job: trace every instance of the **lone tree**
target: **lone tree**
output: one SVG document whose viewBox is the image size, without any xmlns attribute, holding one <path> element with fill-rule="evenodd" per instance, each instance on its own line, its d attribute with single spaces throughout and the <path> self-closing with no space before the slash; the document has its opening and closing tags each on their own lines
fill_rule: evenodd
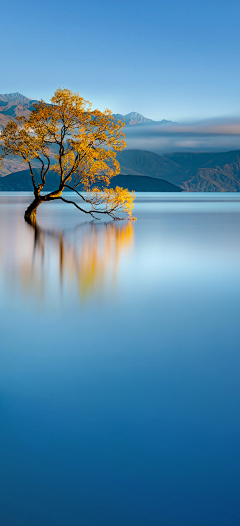
<svg viewBox="0 0 240 526">
<path fill-rule="evenodd" d="M 122 218 L 122 213 L 130 219 L 133 207 L 134 194 L 125 189 L 118 187 L 114 189 L 109 187 L 111 177 L 120 173 L 120 167 L 116 157 L 117 151 L 121 151 L 126 146 L 123 130 L 124 123 L 116 120 L 109 110 L 102 112 L 98 110 L 93 110 L 90 102 L 85 100 L 77 93 L 73 93 L 67 89 L 57 89 L 49 105 L 43 101 L 34 104 L 34 109 L 27 120 L 23 117 L 17 117 L 18 122 L 10 121 L 3 130 L 0 136 L 0 145 L 3 151 L 0 160 L 9 155 L 20 157 L 28 164 L 32 180 L 34 192 L 34 199 L 25 212 L 25 220 L 35 224 L 37 209 L 41 203 L 58 199 L 72 204 L 81 211 L 96 218 L 98 214 L 106 214 L 114 219 Z M 51 171 L 57 172 L 59 177 L 57 187 L 54 191 L 42 195 L 46 182 L 47 174 Z M 74 191 L 80 198 L 80 205 L 62 196 L 64 188 Z M 40 182 L 37 182 L 33 167 L 39 161 L 40 173 Z M 121 212 L 120 217 L 115 214 Z"/>
</svg>

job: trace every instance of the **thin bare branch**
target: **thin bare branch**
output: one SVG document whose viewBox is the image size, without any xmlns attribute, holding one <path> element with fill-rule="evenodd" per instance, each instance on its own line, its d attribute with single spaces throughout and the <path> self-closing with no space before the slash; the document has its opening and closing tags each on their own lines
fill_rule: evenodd
<svg viewBox="0 0 240 526">
<path fill-rule="evenodd" d="M 63 201 L 67 203 L 72 204 L 81 211 L 87 214 L 90 214 L 93 218 L 94 216 L 92 211 L 88 211 L 84 209 L 83 209 L 77 205 L 74 201 L 70 201 L 65 199 L 61 196 L 57 197 L 57 198 L 62 200 Z"/>
<path fill-rule="evenodd" d="M 30 171 L 31 176 L 34 189 L 34 191 L 37 191 L 37 187 L 35 181 L 34 174 L 32 168 L 31 163 L 29 160 L 28 163 Z"/>
</svg>

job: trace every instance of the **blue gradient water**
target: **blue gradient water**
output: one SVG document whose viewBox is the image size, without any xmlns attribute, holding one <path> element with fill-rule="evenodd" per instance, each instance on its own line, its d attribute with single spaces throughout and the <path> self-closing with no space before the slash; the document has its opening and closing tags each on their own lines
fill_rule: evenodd
<svg viewBox="0 0 240 526">
<path fill-rule="evenodd" d="M 239 489 L 240 485 L 239 424 L 240 313 L 240 194 L 138 194 L 134 213 L 138 219 L 135 223 L 90 223 L 70 206 L 53 203 L 39 209 L 37 232 L 23 222 L 23 212 L 31 198 L 29 194 L 0 194 L 0 303 L 1 307 L 0 396 L 0 521 L 2 526 L 124 526 L 240 526 Z"/>
</svg>

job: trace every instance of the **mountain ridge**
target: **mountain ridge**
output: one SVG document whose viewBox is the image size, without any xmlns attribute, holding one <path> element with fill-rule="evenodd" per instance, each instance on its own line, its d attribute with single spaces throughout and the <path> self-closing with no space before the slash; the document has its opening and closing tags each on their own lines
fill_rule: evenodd
<svg viewBox="0 0 240 526">
<path fill-rule="evenodd" d="M 142 114 L 135 112 L 131 112 L 125 115 L 119 114 L 113 114 L 116 119 L 120 120 L 125 122 L 125 126 L 143 125 L 154 124 L 161 124 L 172 123 L 172 121 L 163 119 L 164 120 L 159 121 L 155 121 L 155 120 L 144 117 Z"/>
<path fill-rule="evenodd" d="M 10 120 L 16 120 L 16 117 L 24 116 L 24 117 L 28 118 L 30 114 L 33 109 L 33 104 L 38 101 L 30 99 L 17 92 L 16 93 L 4 94 L 0 94 L 0 129 L 5 127 Z"/>
<path fill-rule="evenodd" d="M 30 99 L 19 93 L 18 91 L 14 93 L 6 94 L 0 94 L 0 128 L 5 127 L 7 123 L 12 119 L 14 120 L 18 117 L 22 115 L 27 118 L 30 114 L 33 108 L 33 104 L 39 101 Z M 125 122 L 125 126 L 143 125 L 150 124 L 162 124 L 171 123 L 172 121 L 163 120 L 161 121 L 156 121 L 145 117 L 139 113 L 135 112 L 131 112 L 125 115 L 119 114 L 112 114 L 117 119 Z"/>
<path fill-rule="evenodd" d="M 23 95 L 18 92 L 14 92 L 16 93 L 4 94 L 0 94 L 0 101 L 10 102 L 21 103 L 27 103 L 31 101 L 33 99 L 30 99 Z"/>
</svg>

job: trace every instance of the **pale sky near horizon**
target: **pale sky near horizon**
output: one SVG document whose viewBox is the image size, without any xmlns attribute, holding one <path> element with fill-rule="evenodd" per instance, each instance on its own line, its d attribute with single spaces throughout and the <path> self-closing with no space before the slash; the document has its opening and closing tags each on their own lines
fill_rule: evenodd
<svg viewBox="0 0 240 526">
<path fill-rule="evenodd" d="M 69 1 L 58 0 L 46 1 L 36 4 L 26 0 L 10 0 L 1 5 L 1 70 L 0 93 L 20 92 L 30 98 L 48 100 L 57 87 L 66 87 L 76 91 L 102 110 L 107 107 L 115 113 L 126 114 L 133 110 L 155 120 L 168 119 L 176 121 L 226 116 L 235 117 L 240 115 L 240 99 L 239 95 L 240 77 L 239 59 L 240 55 L 240 0 L 160 0 L 156 1 L 124 0 L 115 3 L 109 0 Z"/>
</svg>

